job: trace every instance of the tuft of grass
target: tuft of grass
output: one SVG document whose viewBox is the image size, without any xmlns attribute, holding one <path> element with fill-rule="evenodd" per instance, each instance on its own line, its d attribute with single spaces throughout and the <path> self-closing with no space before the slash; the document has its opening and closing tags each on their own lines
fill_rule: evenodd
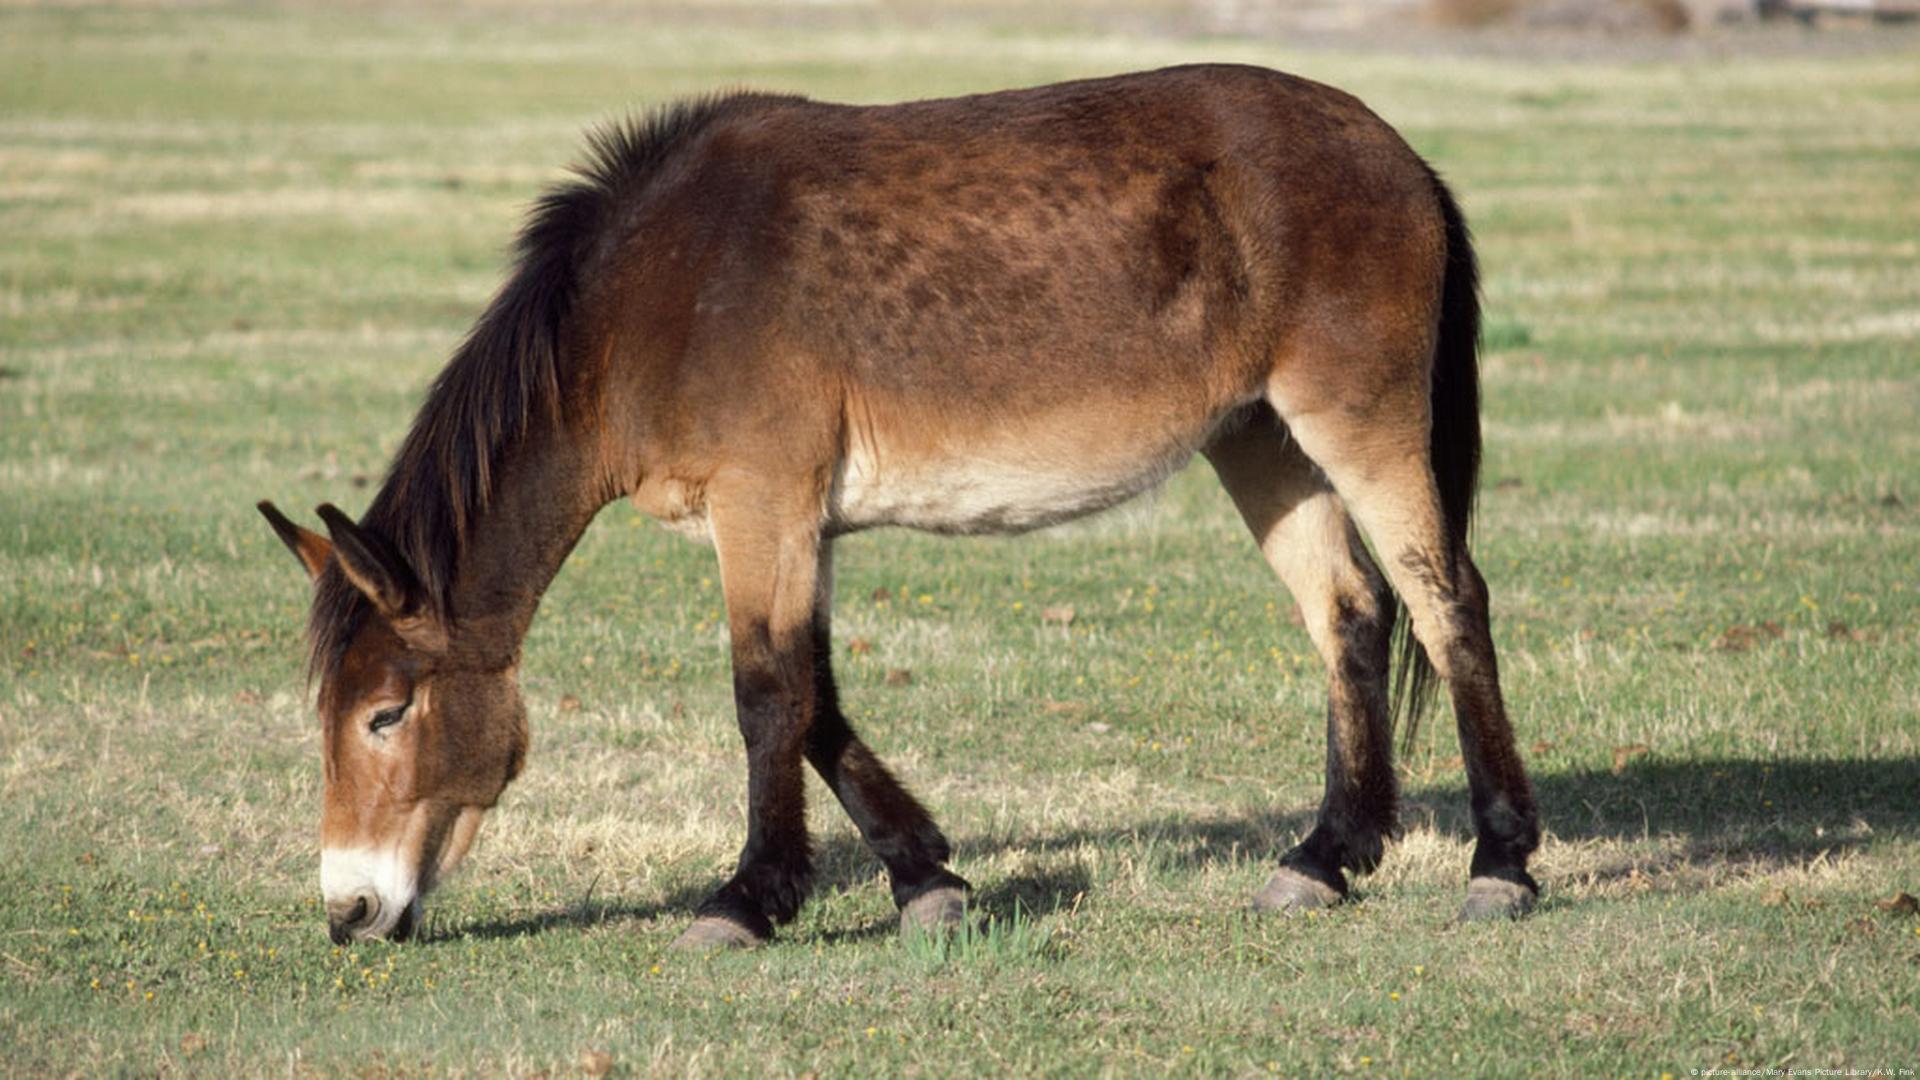
<svg viewBox="0 0 1920 1080">
<path fill-rule="evenodd" d="M 952 966 L 986 969 L 1023 967 L 1052 958 L 1058 954 L 1052 932 L 1037 922 L 1017 903 L 1003 916 L 988 915 L 967 921 L 952 929 L 910 931 L 902 934 L 901 945 L 911 962 L 929 976 L 936 976 Z"/>
</svg>

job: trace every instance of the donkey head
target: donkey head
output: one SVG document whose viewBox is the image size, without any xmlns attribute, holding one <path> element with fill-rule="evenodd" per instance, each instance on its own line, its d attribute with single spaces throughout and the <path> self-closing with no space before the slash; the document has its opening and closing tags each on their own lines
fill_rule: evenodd
<svg viewBox="0 0 1920 1080">
<path fill-rule="evenodd" d="M 307 570 L 316 589 L 314 638 L 324 761 L 321 880 L 332 941 L 409 937 L 418 926 L 423 896 L 467 853 L 481 822 L 523 762 L 527 743 L 524 708 L 515 681 L 515 649 L 497 647 L 497 634 L 463 633 L 426 604 L 414 573 L 391 545 L 329 504 L 318 509 L 329 536 L 301 528 L 264 501 L 258 507 Z"/>
</svg>

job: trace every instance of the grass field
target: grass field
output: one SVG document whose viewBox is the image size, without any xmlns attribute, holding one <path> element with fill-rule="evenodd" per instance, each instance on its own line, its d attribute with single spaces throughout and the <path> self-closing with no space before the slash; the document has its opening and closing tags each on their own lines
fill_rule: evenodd
<svg viewBox="0 0 1920 1080">
<path fill-rule="evenodd" d="M 1271 43 L 886 22 L 415 9 L 327 14 L 256 7 L 0 9 L 0 1072 L 831 1074 L 1068 1073 L 1678 1074 L 1713 1068 L 1920 1068 L 1920 918 L 1876 904 L 1920 881 L 1920 48 L 1652 62 L 1290 51 Z M 1463 778 L 1444 713 L 1401 765 L 1409 829 L 1355 905 L 1296 921 L 1256 921 L 1245 903 L 1318 803 L 1323 683 L 1303 630 L 1204 466 L 1120 513 L 1022 540 L 960 542 L 883 532 L 841 544 L 838 660 L 851 713 L 955 836 L 987 930 L 949 943 L 900 943 L 878 867 L 816 784 L 823 887 L 772 948 L 707 958 L 665 952 L 743 837 L 744 761 L 733 729 L 713 557 L 616 506 L 602 515 L 548 597 L 524 662 L 535 752 L 416 945 L 332 947 L 317 896 L 318 739 L 299 670 L 306 584 L 251 504 L 363 506 L 426 384 L 496 283 L 516 217 L 596 118 L 728 83 L 885 101 L 1211 58 L 1267 63 L 1339 84 L 1364 96 L 1452 179 L 1478 232 L 1487 277 L 1487 458 L 1479 540 L 1512 704 L 1550 831 L 1537 863 L 1546 901 L 1527 923 L 1451 928 L 1470 849 Z"/>
</svg>

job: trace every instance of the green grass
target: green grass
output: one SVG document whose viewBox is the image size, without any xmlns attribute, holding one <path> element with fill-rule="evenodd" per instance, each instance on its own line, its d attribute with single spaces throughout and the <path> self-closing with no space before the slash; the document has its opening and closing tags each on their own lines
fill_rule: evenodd
<svg viewBox="0 0 1920 1080">
<path fill-rule="evenodd" d="M 1920 922 L 1874 902 L 1920 886 L 1920 757 L 1920 53 L 1591 62 L 1290 51 L 1266 42 L 1178 40 L 830 15 L 808 20 L 425 8 L 398 11 L 0 9 L 0 1070 L 13 1073 L 572 1072 L 594 1050 L 628 1074 L 1322 1072 L 1683 1075 L 1696 1067 L 1915 1068 Z M 1481 241 L 1490 328 L 1485 370 L 1488 453 L 1479 540 L 1510 697 L 1550 830 L 1537 864 L 1547 900 L 1528 923 L 1452 929 L 1470 845 L 1462 778 L 1443 713 L 1402 763 L 1408 832 L 1354 906 L 1298 921 L 1253 920 L 1244 905 L 1318 802 L 1323 682 L 1308 642 L 1210 475 L 1191 469 L 1155 498 L 1086 524 L 1007 542 L 870 534 L 841 544 L 838 659 L 852 715 L 947 825 L 987 926 L 956 941 L 900 941 L 878 869 L 816 784 L 822 888 L 771 949 L 702 959 L 665 951 L 742 839 L 744 768 L 731 717 L 713 556 L 613 506 L 600 518 L 552 591 L 526 650 L 535 753 L 414 946 L 331 947 L 317 899 L 318 742 L 298 670 L 305 584 L 251 503 L 363 505 L 426 384 L 493 287 L 517 216 L 597 118 L 730 83 L 873 101 L 997 87 L 1209 57 L 1278 65 L 1355 90 L 1409 135 L 1459 189 Z"/>
</svg>

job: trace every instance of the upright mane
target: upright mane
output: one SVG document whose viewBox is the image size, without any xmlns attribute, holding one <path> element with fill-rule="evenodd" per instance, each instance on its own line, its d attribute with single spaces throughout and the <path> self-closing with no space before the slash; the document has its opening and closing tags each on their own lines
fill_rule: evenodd
<svg viewBox="0 0 1920 1080">
<path fill-rule="evenodd" d="M 505 460 L 537 424 L 559 423 L 564 410 L 563 327 L 573 308 L 582 268 L 617 225 L 617 210 L 638 194 L 668 158 L 717 117 L 755 95 L 733 94 L 684 101 L 590 131 L 584 160 L 573 167 L 573 177 L 548 189 L 536 202 L 517 236 L 511 273 L 436 380 L 360 525 L 391 546 L 415 574 L 422 603 L 445 619 L 453 619 L 452 589 L 476 520 L 492 501 Z M 308 629 L 310 678 L 319 676 L 324 690 L 371 605 L 332 561 L 317 580 Z"/>
</svg>

